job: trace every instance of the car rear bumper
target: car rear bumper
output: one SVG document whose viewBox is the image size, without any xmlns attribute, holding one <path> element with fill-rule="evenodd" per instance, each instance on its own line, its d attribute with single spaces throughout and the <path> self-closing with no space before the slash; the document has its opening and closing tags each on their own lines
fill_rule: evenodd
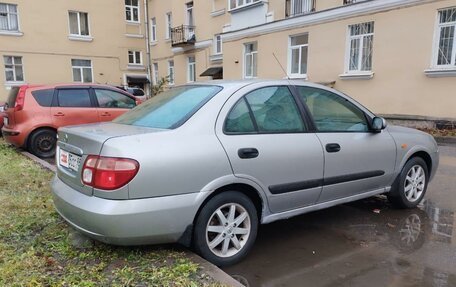
<svg viewBox="0 0 456 287">
<path fill-rule="evenodd" d="M 25 142 L 25 138 L 23 134 L 16 130 L 9 129 L 5 127 L 4 126 L 1 130 L 5 141 L 18 147 L 23 147 Z"/>
<path fill-rule="evenodd" d="M 152 198 L 128 200 L 112 200 L 86 195 L 75 190 L 67 185 L 55 175 L 51 185 L 55 207 L 58 213 L 71 225 L 76 229 L 92 238 L 106 243 L 118 245 L 135 245 L 168 243 L 177 242 L 188 226 L 192 224 L 199 205 L 199 198 L 198 193 Z"/>
</svg>

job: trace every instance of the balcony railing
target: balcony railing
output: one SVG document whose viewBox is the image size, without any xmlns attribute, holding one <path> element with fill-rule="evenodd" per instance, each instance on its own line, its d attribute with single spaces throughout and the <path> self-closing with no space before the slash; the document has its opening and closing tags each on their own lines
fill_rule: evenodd
<svg viewBox="0 0 456 287">
<path fill-rule="evenodd" d="M 307 14 L 315 11 L 316 4 L 316 0 L 286 0 L 286 17 L 292 17 Z"/>
<path fill-rule="evenodd" d="M 346 5 L 357 3 L 362 2 L 367 0 L 343 0 L 343 4 Z"/>
<path fill-rule="evenodd" d="M 171 29 L 171 45 L 174 46 L 179 46 L 194 45 L 196 41 L 195 30 L 195 26 L 183 25 L 179 26 Z"/>
</svg>

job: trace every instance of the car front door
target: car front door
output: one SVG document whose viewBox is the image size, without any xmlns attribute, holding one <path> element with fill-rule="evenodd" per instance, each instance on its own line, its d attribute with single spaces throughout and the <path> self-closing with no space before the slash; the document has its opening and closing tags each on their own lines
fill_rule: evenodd
<svg viewBox="0 0 456 287">
<path fill-rule="evenodd" d="M 136 106 L 135 99 L 119 92 L 114 91 L 107 89 L 94 88 L 93 90 L 98 104 L 98 112 L 100 121 L 111 121 Z"/>
<path fill-rule="evenodd" d="M 93 100 L 90 95 L 89 88 L 64 88 L 62 89 L 57 89 L 56 92 L 51 109 L 51 113 L 53 122 L 56 127 L 60 127 L 70 125 L 74 125 L 99 122 L 97 109 Z"/>
<path fill-rule="evenodd" d="M 396 152 L 396 145 L 391 135 L 385 130 L 376 133 L 370 131 L 369 116 L 348 98 L 323 89 L 305 86 L 297 86 L 299 96 L 307 108 L 312 117 L 318 137 L 322 144 L 324 152 L 324 176 L 322 193 L 317 203 L 320 203 L 370 192 L 374 193 L 385 188 L 392 178 L 395 164 Z"/>
<path fill-rule="evenodd" d="M 323 153 L 321 145 L 315 133 L 309 133 L 306 123 L 303 119 L 303 112 L 297 104 L 296 99 L 292 94 L 287 86 L 274 85 L 265 87 L 260 84 L 253 84 L 238 91 L 226 102 L 217 120 L 216 133 L 227 153 L 235 176 L 253 181 L 262 187 L 267 195 L 269 207 L 272 212 L 280 212 L 314 204 L 321 192 L 322 188 L 318 181 L 323 175 Z"/>
</svg>

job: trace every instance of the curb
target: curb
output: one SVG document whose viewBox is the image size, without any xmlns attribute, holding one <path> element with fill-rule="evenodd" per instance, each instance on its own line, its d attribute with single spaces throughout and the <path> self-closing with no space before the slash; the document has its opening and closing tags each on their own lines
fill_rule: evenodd
<svg viewBox="0 0 456 287">
<path fill-rule="evenodd" d="M 449 145 L 456 145 L 456 137 L 442 137 L 436 136 L 438 137 L 434 137 L 436 141 L 438 144 Z"/>
<path fill-rule="evenodd" d="M 208 275 L 212 278 L 220 283 L 228 286 L 237 287 L 244 287 L 244 286 L 222 270 L 215 265 L 207 261 L 196 254 L 189 251 L 187 251 L 187 256 L 192 260 L 198 264 L 199 264 L 204 273 Z"/>
<path fill-rule="evenodd" d="M 197 255 L 189 251 L 186 251 L 187 256 L 192 260 L 198 264 L 199 264 L 203 271 L 212 278 L 220 283 L 228 286 L 237 287 L 241 287 L 245 286 L 241 284 L 222 270 L 216 266 Z M 53 165 L 45 161 L 26 151 L 20 150 L 18 151 L 26 157 L 36 162 L 44 168 L 48 169 L 52 172 L 56 172 L 56 167 Z"/>
<path fill-rule="evenodd" d="M 56 167 L 45 161 L 26 151 L 19 150 L 19 152 L 23 155 L 36 162 L 43 167 L 55 173 L 56 171 Z"/>
</svg>

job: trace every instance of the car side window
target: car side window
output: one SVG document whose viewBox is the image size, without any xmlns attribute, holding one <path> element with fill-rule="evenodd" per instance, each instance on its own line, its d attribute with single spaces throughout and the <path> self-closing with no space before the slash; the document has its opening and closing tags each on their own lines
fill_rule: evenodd
<svg viewBox="0 0 456 287">
<path fill-rule="evenodd" d="M 369 129 L 364 112 L 346 99 L 340 96 L 325 90 L 310 87 L 298 86 L 297 89 L 302 100 L 307 106 L 312 116 L 318 131 L 323 132 L 367 132 Z"/>
<path fill-rule="evenodd" d="M 95 94 L 100 108 L 117 108 L 130 109 L 136 106 L 135 100 L 123 94 L 114 91 L 101 89 L 95 89 Z"/>
<path fill-rule="evenodd" d="M 251 92 L 245 96 L 247 102 L 251 108 L 259 133 L 283 133 L 302 132 L 306 130 L 300 113 L 296 103 L 288 87 L 282 86 L 276 86 L 274 87 L 266 87 Z"/>
<path fill-rule="evenodd" d="M 225 132 L 230 133 L 251 133 L 256 132 L 247 104 L 244 98 L 237 102 L 227 117 L 225 123 Z"/>
<path fill-rule="evenodd" d="M 87 89 L 62 89 L 64 90 L 59 90 L 58 95 L 58 102 L 60 107 L 92 107 L 92 104 L 90 98 L 89 90 Z"/>
</svg>

